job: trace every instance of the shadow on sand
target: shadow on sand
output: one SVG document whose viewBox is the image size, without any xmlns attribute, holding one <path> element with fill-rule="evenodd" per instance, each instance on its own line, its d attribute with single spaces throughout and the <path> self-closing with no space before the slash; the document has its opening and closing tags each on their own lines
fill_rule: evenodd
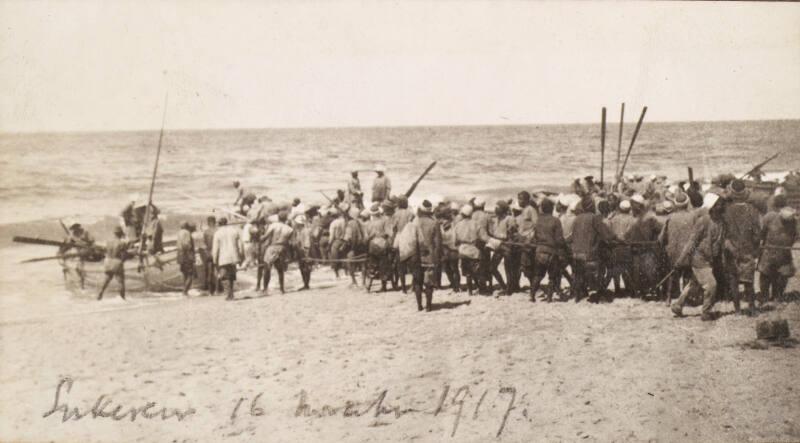
<svg viewBox="0 0 800 443">
<path fill-rule="evenodd" d="M 454 302 L 434 303 L 431 308 L 431 312 L 441 310 L 450 309 L 454 309 L 459 307 L 463 305 L 471 305 L 471 300 L 466 301 Z"/>
</svg>

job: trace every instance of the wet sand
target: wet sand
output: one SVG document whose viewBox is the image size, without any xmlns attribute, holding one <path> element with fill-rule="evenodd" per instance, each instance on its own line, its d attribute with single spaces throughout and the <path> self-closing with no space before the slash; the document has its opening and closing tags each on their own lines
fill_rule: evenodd
<svg viewBox="0 0 800 443">
<path fill-rule="evenodd" d="M 113 296 L 95 306 L 83 303 L 87 311 L 18 320 L 4 316 L 0 329 L 3 360 L 0 364 L 0 441 L 493 441 L 547 441 L 680 441 L 795 441 L 800 439 L 800 397 L 795 377 L 800 373 L 800 347 L 752 349 L 756 319 L 731 314 L 732 304 L 722 303 L 715 308 L 724 314 L 717 322 L 700 322 L 698 308 L 687 308 L 688 318 L 674 319 L 663 303 L 626 299 L 598 305 L 571 302 L 531 304 L 523 294 L 499 298 L 436 292 L 434 313 L 418 313 L 411 293 L 366 294 L 326 270 L 314 274 L 312 291 L 294 292 L 297 282 L 293 277 L 284 296 L 274 289 L 265 298 L 244 290 L 235 302 L 197 295 L 129 306 Z M 795 336 L 800 330 L 800 304 L 772 304 L 772 310 L 757 318 L 787 318 Z M 87 416 L 62 422 L 67 407 Z M 62 379 L 58 402 L 53 398 Z M 134 421 L 130 408 L 139 408 Z M 159 413 L 166 406 L 166 421 Z"/>
</svg>

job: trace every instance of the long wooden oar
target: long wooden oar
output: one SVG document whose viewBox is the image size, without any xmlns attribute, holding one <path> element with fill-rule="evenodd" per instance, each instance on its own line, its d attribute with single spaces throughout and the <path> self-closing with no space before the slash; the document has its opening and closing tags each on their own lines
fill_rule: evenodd
<svg viewBox="0 0 800 443">
<path fill-rule="evenodd" d="M 154 165 L 149 192 L 148 197 L 147 206 L 145 211 L 144 224 L 150 223 L 150 215 L 154 190 L 158 167 L 163 140 L 165 122 L 167 109 L 168 97 L 168 93 L 166 93 L 162 118 L 162 122 Z M 144 265 L 143 258 L 143 254 L 145 242 L 145 226 L 143 226 L 140 238 L 139 249 L 140 262 L 139 271 L 142 272 Z"/>
<path fill-rule="evenodd" d="M 23 264 L 38 262 L 58 259 L 69 258 L 79 257 L 81 254 L 64 254 L 66 255 L 61 255 L 45 257 L 34 258 L 21 261 L 20 263 Z"/>
<path fill-rule="evenodd" d="M 139 266 L 138 271 L 141 272 L 144 270 L 144 248 L 145 224 L 150 223 L 150 209 L 153 205 L 153 192 L 156 186 L 156 176 L 158 173 L 158 161 L 161 157 L 161 146 L 164 140 L 164 124 L 167 120 L 167 102 L 169 98 L 169 91 L 164 96 L 164 113 L 161 118 L 161 131 L 158 135 L 158 147 L 156 150 L 156 160 L 153 166 L 153 176 L 150 180 L 150 191 L 147 195 L 147 207 L 144 211 L 144 222 L 142 226 L 142 233 L 139 239 Z"/>
<path fill-rule="evenodd" d="M 66 243 L 62 241 L 58 241 L 49 239 L 45 239 L 37 237 L 13 236 L 12 241 L 19 243 L 47 246 L 61 247 L 68 246 L 80 249 L 86 249 L 103 253 L 105 252 L 105 248 L 99 245 L 90 245 L 78 243 Z"/>
<path fill-rule="evenodd" d="M 65 243 L 62 241 L 58 241 L 49 239 L 45 239 L 37 237 L 17 236 L 13 236 L 12 241 L 14 242 L 39 245 L 52 246 L 59 247 L 64 246 Z"/>
<path fill-rule="evenodd" d="M 779 156 L 782 152 L 777 152 L 777 153 L 772 156 L 771 156 L 762 162 L 756 165 L 747 172 L 740 177 L 739 178 L 739 179 L 743 179 L 757 171 L 762 167 L 773 160 Z"/>
<path fill-rule="evenodd" d="M 621 177 L 624 175 L 624 171 L 631 152 L 636 140 L 644 118 L 647 110 L 647 105 L 643 109 L 634 132 L 630 145 L 627 151 L 626 156 L 623 162 L 617 177 L 617 182 L 621 181 Z"/>
<path fill-rule="evenodd" d="M 62 219 L 58 219 L 58 221 L 62 229 L 67 236 L 71 235 L 70 234 L 70 232 L 68 228 L 64 223 Z"/>
<path fill-rule="evenodd" d="M 606 109 L 604 106 L 602 109 L 601 124 L 601 154 L 600 177 L 600 183 L 602 188 L 604 174 L 604 157 L 605 147 L 606 125 Z"/>
<path fill-rule="evenodd" d="M 417 186 L 425 177 L 436 165 L 437 161 L 432 162 L 420 176 L 411 186 L 406 192 L 405 195 L 407 198 L 411 196 L 415 190 Z"/>
<path fill-rule="evenodd" d="M 622 139 L 624 119 L 625 104 L 624 101 L 621 105 L 620 123 L 619 127 L 618 142 L 618 146 L 616 164 L 615 177 L 619 176 L 619 172 L 621 159 L 621 153 Z"/>
</svg>

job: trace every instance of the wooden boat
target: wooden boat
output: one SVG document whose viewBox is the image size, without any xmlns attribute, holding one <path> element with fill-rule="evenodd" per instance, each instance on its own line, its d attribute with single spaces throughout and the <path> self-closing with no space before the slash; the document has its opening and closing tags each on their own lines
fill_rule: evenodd
<svg viewBox="0 0 800 443">
<path fill-rule="evenodd" d="M 139 268 L 139 260 L 134 258 L 126 261 L 124 266 L 125 272 L 126 293 L 159 292 L 169 292 L 182 291 L 182 277 L 177 260 L 177 252 L 173 250 L 160 254 L 156 257 L 148 256 L 144 261 L 141 272 Z M 83 262 L 84 289 L 98 292 L 105 280 L 104 262 Z M 59 261 L 63 272 L 65 284 L 68 290 L 75 291 L 80 290 L 80 276 L 79 271 L 80 263 L 77 258 L 70 258 Z M 107 296 L 118 293 L 119 285 L 116 279 L 113 279 L 106 291 Z M 198 277 L 195 282 L 203 281 L 202 266 L 195 265 Z"/>
<path fill-rule="evenodd" d="M 745 183 L 752 192 L 766 200 L 770 196 L 774 193 L 775 189 L 780 186 L 783 187 L 786 193 L 787 204 L 795 209 L 800 210 L 800 183 L 796 183 L 791 181 L 783 183 L 779 183 L 775 181 L 770 181 L 756 182 L 748 179 Z"/>
</svg>

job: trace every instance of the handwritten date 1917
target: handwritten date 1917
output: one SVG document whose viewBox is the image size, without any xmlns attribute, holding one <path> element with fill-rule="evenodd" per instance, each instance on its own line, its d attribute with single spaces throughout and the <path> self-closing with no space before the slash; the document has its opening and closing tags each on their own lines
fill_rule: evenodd
<svg viewBox="0 0 800 443">
<path fill-rule="evenodd" d="M 446 413 L 456 413 L 451 432 L 451 437 L 455 436 L 460 422 L 464 414 L 465 403 L 473 396 L 468 385 L 460 386 L 452 395 L 450 385 L 444 385 L 441 395 L 437 398 L 436 406 L 432 409 L 403 408 L 399 406 L 389 404 L 387 398 L 388 390 L 384 389 L 371 401 L 359 402 L 348 400 L 343 405 L 337 406 L 324 405 L 317 408 L 312 407 L 309 403 L 307 394 L 304 390 L 300 392 L 298 405 L 295 411 L 295 417 L 311 417 L 316 418 L 340 416 L 345 417 L 354 417 L 371 416 L 377 418 L 387 415 L 399 418 L 408 414 L 431 414 L 436 417 Z M 504 431 L 510 413 L 517 408 L 515 404 L 517 390 L 513 387 L 502 387 L 497 394 L 507 396 L 507 403 L 495 437 L 500 437 Z M 481 407 L 489 391 L 488 389 L 483 391 L 475 404 L 471 419 L 477 420 L 481 413 Z M 235 420 L 235 412 L 231 418 Z"/>
</svg>

